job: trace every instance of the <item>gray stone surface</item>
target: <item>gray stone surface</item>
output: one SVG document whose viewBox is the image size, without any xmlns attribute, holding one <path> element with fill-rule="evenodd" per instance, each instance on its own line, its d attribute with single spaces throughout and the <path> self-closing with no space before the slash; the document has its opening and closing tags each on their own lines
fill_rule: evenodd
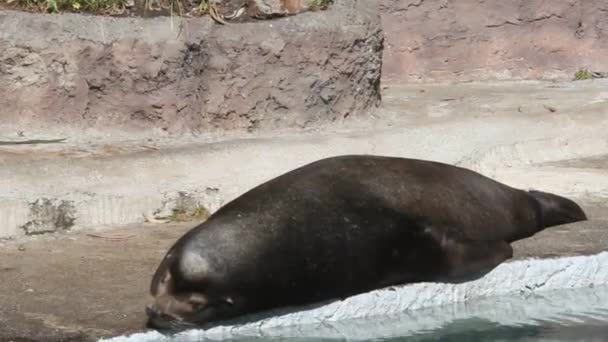
<svg viewBox="0 0 608 342">
<path fill-rule="evenodd" d="M 533 236 L 527 239 L 518 241 L 513 244 L 515 259 L 532 258 L 546 258 L 585 255 L 596 254 L 608 250 L 608 199 L 603 205 L 603 207 L 590 208 L 585 208 L 587 213 L 594 219 L 590 221 L 580 222 L 575 224 L 552 227 Z"/>
<path fill-rule="evenodd" d="M 380 101 L 380 77 L 383 39 L 378 11 L 369 2 L 340 0 L 327 11 L 311 12 L 281 19 L 219 25 L 207 17 L 199 18 L 162 17 L 152 18 L 121 18 L 86 16 L 73 14 L 55 15 L 0 11 L 0 125 L 17 131 L 61 127 L 116 129 L 127 131 L 164 131 L 177 134 L 218 130 L 269 130 L 281 127 L 307 127 L 364 115 Z"/>
<path fill-rule="evenodd" d="M 601 0 L 574 1 L 570 0 L 521 0 L 511 1 L 491 0 L 381 0 L 383 25 L 386 35 L 386 45 L 384 65 L 384 79 L 406 81 L 503 79 L 522 78 L 528 79 L 551 78 L 572 78 L 578 68 L 588 68 L 594 71 L 608 71 L 608 22 L 605 18 L 608 12 L 608 2 Z"/>
<path fill-rule="evenodd" d="M 608 169 L 608 154 L 604 154 L 585 158 L 574 159 L 570 159 L 557 162 L 550 162 L 544 163 L 544 165 L 551 166 L 561 167 L 566 168 L 578 168 L 599 169 L 604 170 Z"/>
</svg>

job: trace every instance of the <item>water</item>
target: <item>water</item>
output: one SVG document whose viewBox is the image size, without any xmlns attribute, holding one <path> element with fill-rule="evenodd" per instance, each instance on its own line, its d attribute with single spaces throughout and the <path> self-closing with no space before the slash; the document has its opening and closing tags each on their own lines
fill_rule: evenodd
<svg viewBox="0 0 608 342">
<path fill-rule="evenodd" d="M 162 337 L 156 334 L 136 335 L 122 341 L 161 342 L 224 341 L 243 342 L 322 342 L 344 341 L 371 342 L 453 341 L 608 341 L 608 286 L 569 290 L 540 291 L 535 293 L 520 293 L 514 295 L 482 299 L 406 312 L 398 316 L 335 322 L 327 322 L 311 325 L 267 329 L 251 333 L 232 336 L 206 336 L 202 331 L 191 331 L 172 337 Z"/>
</svg>

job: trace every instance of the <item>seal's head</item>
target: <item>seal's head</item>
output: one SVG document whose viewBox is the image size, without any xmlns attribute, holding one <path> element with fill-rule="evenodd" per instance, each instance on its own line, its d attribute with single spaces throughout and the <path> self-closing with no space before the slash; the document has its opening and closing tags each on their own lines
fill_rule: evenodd
<svg viewBox="0 0 608 342">
<path fill-rule="evenodd" d="M 529 193 L 538 205 L 537 210 L 537 218 L 539 227 L 542 228 L 581 221 L 587 220 L 587 216 L 581 207 L 573 201 L 567 198 L 553 194 L 534 190 L 530 190 Z"/>
<path fill-rule="evenodd" d="M 197 327 L 207 322 L 217 320 L 231 315 L 234 303 L 231 297 L 217 293 L 213 288 L 207 261 L 201 255 L 194 253 L 194 249 L 178 252 L 174 248 L 164 258 L 153 277 L 150 288 L 150 292 L 155 301 L 146 307 L 146 313 L 148 317 L 148 326 L 160 330 L 177 331 Z"/>
</svg>

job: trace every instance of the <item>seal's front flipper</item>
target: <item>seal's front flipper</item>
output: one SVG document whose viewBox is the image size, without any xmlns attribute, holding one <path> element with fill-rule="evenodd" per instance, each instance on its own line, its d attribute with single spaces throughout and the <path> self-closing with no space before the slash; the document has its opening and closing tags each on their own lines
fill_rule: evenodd
<svg viewBox="0 0 608 342">
<path fill-rule="evenodd" d="M 482 276 L 489 272 L 503 262 L 511 258 L 513 254 L 513 250 L 510 244 L 504 240 L 492 241 L 480 241 L 470 240 L 455 236 L 450 236 L 451 234 L 443 232 L 437 236 L 437 241 L 441 248 L 443 256 L 443 271 L 441 277 L 441 281 L 458 282 L 471 280 Z"/>
</svg>

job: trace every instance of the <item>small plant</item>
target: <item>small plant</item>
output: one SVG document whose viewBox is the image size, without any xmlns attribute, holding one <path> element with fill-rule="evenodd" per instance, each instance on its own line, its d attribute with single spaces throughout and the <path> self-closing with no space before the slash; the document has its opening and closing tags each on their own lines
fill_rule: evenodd
<svg viewBox="0 0 608 342">
<path fill-rule="evenodd" d="M 172 210 L 172 214 L 167 218 L 168 221 L 173 222 L 186 222 L 195 220 L 196 221 L 202 221 L 206 220 L 209 216 L 209 212 L 205 207 L 199 206 L 191 212 L 188 212 L 184 209 L 176 209 L 178 208 Z"/>
<path fill-rule="evenodd" d="M 63 11 L 70 12 L 104 13 L 109 14 L 116 14 L 124 11 L 125 0 L 0 0 L 0 1 L 10 5 L 14 4 L 21 8 L 30 9 L 52 13 L 58 13 Z"/>
<path fill-rule="evenodd" d="M 52 12 L 58 12 L 59 10 L 58 5 L 56 0 L 47 0 L 46 2 L 47 4 L 46 9 L 47 7 L 47 11 Z"/>
<path fill-rule="evenodd" d="M 210 215 L 209 211 L 205 208 L 201 206 L 200 206 L 192 213 L 192 217 L 197 220 L 202 220 L 200 221 L 206 220 L 209 216 Z"/>
<path fill-rule="evenodd" d="M 593 73 L 590 71 L 586 69 L 580 69 L 575 73 L 574 78 L 576 80 L 585 80 L 592 79 L 593 77 Z"/>
<path fill-rule="evenodd" d="M 313 10 L 324 10 L 328 8 L 334 1 L 335 0 L 309 0 L 308 3 L 309 7 Z"/>
<path fill-rule="evenodd" d="M 201 15 L 202 14 L 208 13 L 209 9 L 209 0 L 201 0 L 200 4 L 198 6 L 198 11 Z"/>
</svg>

